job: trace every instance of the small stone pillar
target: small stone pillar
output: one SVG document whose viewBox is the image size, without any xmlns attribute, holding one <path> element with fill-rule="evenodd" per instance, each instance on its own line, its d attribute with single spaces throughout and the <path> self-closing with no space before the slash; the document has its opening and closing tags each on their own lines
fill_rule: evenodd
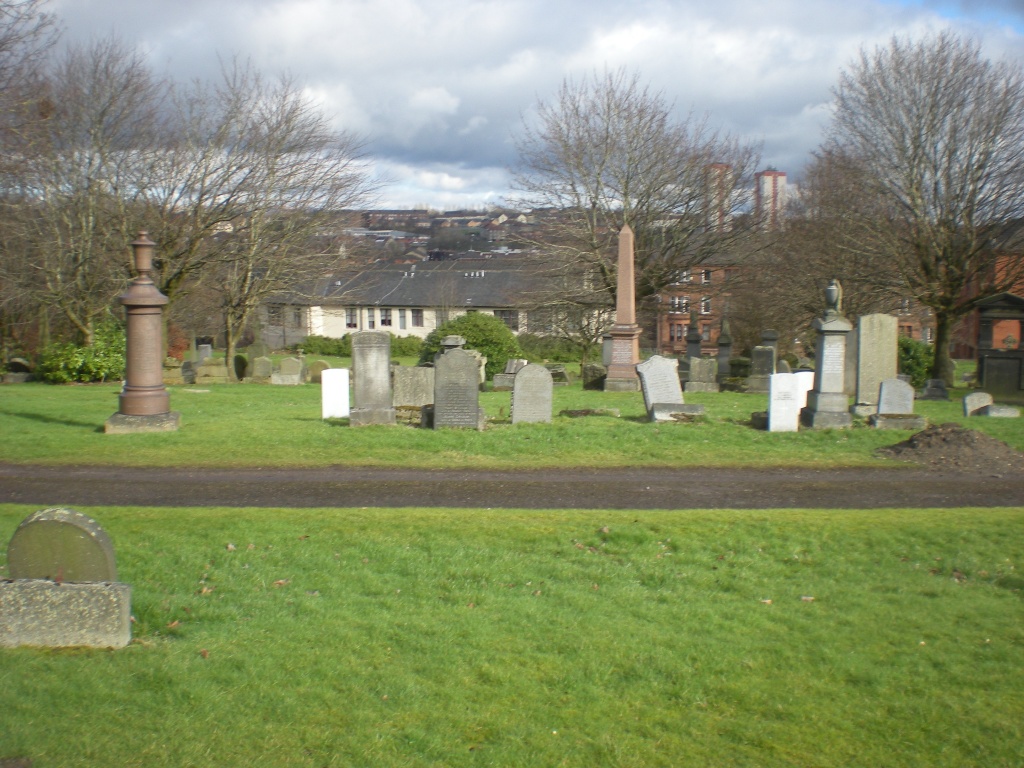
<svg viewBox="0 0 1024 768">
<path fill-rule="evenodd" d="M 816 350 L 816 365 L 813 390 L 808 394 L 806 407 L 802 409 L 800 418 L 802 426 L 819 429 L 849 427 L 852 423 L 852 417 L 849 411 L 849 398 L 845 391 L 846 340 L 853 326 L 841 313 L 842 290 L 838 281 L 833 279 L 826 290 L 826 310 L 824 316 L 815 319 L 813 325 L 818 334 Z"/>
<path fill-rule="evenodd" d="M 132 243 L 136 276 L 125 293 L 118 297 L 126 312 L 126 371 L 125 382 L 119 398 L 119 411 L 110 417 L 104 425 L 105 434 L 117 434 L 141 432 L 176 431 L 180 423 L 180 413 L 170 411 L 169 396 L 163 382 L 163 331 L 162 310 L 169 300 L 156 287 L 150 276 L 154 244 L 142 230 L 137 240 Z"/>
<path fill-rule="evenodd" d="M 699 324 L 699 315 L 697 310 L 692 310 L 690 314 L 688 328 L 685 338 L 686 342 L 686 355 L 687 359 L 702 356 L 702 348 L 703 336 Z"/>
<path fill-rule="evenodd" d="M 604 391 L 640 391 L 640 381 L 635 367 L 639 360 L 639 337 L 642 331 L 636 323 L 634 269 L 634 233 L 625 223 L 619 234 L 619 241 L 616 308 L 616 321 L 610 330 L 611 342 L 611 351 Z"/>
</svg>

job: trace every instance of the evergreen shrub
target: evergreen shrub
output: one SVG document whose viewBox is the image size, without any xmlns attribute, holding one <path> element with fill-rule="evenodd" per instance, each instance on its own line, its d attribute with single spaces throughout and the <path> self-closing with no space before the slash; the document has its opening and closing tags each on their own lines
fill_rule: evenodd
<svg viewBox="0 0 1024 768">
<path fill-rule="evenodd" d="M 93 346 L 81 346 L 71 343 L 61 343 L 51 344 L 42 350 L 36 372 L 37 377 L 49 383 L 98 382 L 117 380 L 124 378 L 126 363 L 126 341 L 124 328 L 111 317 L 97 326 Z"/>
<path fill-rule="evenodd" d="M 477 312 L 457 317 L 433 330 L 423 341 L 419 362 L 423 363 L 430 362 L 441 349 L 441 341 L 448 335 L 458 335 L 466 339 L 466 347 L 478 351 L 487 358 L 485 373 L 488 378 L 504 371 L 507 361 L 511 358 L 522 357 L 522 351 L 515 336 L 504 322 L 493 315 Z"/>
<path fill-rule="evenodd" d="M 929 378 L 934 359 L 934 349 L 932 345 L 926 342 L 912 339 L 906 336 L 900 336 L 898 340 L 898 363 L 900 373 L 911 376 L 911 385 L 917 388 L 923 387 Z"/>
</svg>

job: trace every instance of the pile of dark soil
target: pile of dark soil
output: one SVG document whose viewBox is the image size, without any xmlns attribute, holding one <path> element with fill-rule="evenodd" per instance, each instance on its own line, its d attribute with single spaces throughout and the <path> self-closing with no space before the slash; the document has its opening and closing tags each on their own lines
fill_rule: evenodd
<svg viewBox="0 0 1024 768">
<path fill-rule="evenodd" d="M 1024 471 L 1024 455 L 1001 441 L 976 431 L 952 423 L 931 426 L 900 443 L 875 451 L 880 456 L 921 464 L 935 469 L 993 475 L 999 475 Z"/>
</svg>

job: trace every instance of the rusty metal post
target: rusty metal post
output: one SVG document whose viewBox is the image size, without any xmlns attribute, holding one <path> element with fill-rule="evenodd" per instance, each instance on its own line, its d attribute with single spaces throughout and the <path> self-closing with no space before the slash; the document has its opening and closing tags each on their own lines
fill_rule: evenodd
<svg viewBox="0 0 1024 768">
<path fill-rule="evenodd" d="M 146 231 L 141 231 L 137 240 L 132 243 L 136 276 L 125 293 L 119 297 L 119 302 L 125 307 L 127 344 L 125 382 L 119 397 L 119 411 L 105 423 L 105 433 L 168 431 L 178 430 L 180 414 L 170 411 L 169 395 L 163 383 L 162 336 L 162 310 L 169 300 L 157 288 L 150 276 L 155 244 L 148 237 Z"/>
</svg>

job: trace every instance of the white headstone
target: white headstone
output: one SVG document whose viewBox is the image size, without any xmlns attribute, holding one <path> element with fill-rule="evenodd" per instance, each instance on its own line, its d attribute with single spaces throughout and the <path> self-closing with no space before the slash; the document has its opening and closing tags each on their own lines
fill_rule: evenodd
<svg viewBox="0 0 1024 768">
<path fill-rule="evenodd" d="M 806 391 L 801 391 L 801 383 L 794 373 L 777 373 L 769 376 L 769 384 L 768 431 L 773 432 L 795 432 L 799 430 L 800 411 L 804 407 L 806 400 Z"/>
<path fill-rule="evenodd" d="M 323 371 L 321 375 L 322 389 L 322 418 L 348 418 L 350 414 L 350 393 L 349 389 L 350 373 L 348 368 L 331 368 Z"/>
</svg>

